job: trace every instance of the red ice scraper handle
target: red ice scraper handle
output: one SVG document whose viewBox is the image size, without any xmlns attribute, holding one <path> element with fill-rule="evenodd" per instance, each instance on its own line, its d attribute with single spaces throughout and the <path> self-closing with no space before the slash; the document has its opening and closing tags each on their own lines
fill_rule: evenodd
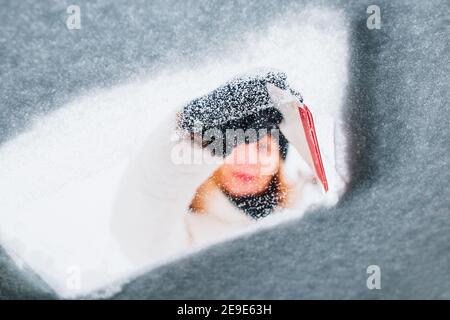
<svg viewBox="0 0 450 320">
<path fill-rule="evenodd" d="M 319 178 L 324 188 L 325 192 L 329 191 L 328 190 L 328 184 L 322 160 L 319 146 L 317 138 L 312 115 L 308 108 L 304 103 L 298 107 L 300 117 L 304 130 L 309 149 L 311 154 L 317 177 Z"/>
</svg>

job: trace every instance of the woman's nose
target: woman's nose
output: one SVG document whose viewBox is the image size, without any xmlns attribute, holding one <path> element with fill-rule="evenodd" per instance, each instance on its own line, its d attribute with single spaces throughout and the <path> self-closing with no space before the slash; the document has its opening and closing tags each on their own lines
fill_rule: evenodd
<svg viewBox="0 0 450 320">
<path fill-rule="evenodd" d="M 256 143 L 243 143 L 237 147 L 236 154 L 236 164 L 255 165 L 258 163 L 258 144 Z"/>
</svg>

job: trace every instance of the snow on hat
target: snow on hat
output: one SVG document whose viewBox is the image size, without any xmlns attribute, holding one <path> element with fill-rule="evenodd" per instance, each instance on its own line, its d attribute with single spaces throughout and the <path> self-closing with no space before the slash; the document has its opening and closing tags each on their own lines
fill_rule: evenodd
<svg viewBox="0 0 450 320">
<path fill-rule="evenodd" d="M 279 124 L 283 119 L 281 112 L 274 106 L 270 98 L 266 85 L 271 83 L 282 89 L 289 90 L 301 100 L 301 95 L 290 88 L 286 82 L 287 77 L 285 73 L 280 71 L 269 71 L 265 72 L 242 76 L 235 78 L 209 93 L 204 96 L 195 99 L 184 106 L 179 116 L 179 126 L 184 129 L 193 133 L 204 133 L 206 130 L 216 128 L 221 130 L 224 134 L 226 129 L 243 129 L 244 131 L 250 129 L 266 129 L 270 132 L 271 129 L 277 129 Z M 280 151 L 283 159 L 286 157 L 288 144 L 286 139 L 280 131 L 279 136 L 279 141 Z"/>
</svg>

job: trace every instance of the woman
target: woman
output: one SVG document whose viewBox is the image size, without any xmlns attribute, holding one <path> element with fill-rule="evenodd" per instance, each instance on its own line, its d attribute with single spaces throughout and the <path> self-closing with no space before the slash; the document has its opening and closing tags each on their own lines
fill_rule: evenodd
<svg viewBox="0 0 450 320">
<path fill-rule="evenodd" d="M 301 154 L 304 147 L 298 137 L 303 129 L 299 124 L 298 109 L 288 102 L 302 101 L 301 96 L 287 85 L 285 73 L 280 72 L 269 72 L 251 76 L 236 78 L 208 94 L 192 101 L 181 109 L 177 114 L 166 119 L 150 136 L 139 154 L 131 163 L 124 176 L 117 196 L 112 219 L 112 231 L 124 251 L 134 262 L 145 264 L 179 253 L 195 245 L 203 245 L 223 239 L 258 222 L 268 216 L 278 213 L 296 201 L 303 184 L 312 182 L 305 179 L 295 184 L 288 183 L 285 175 L 284 164 L 288 150 L 288 141 Z"/>
<path fill-rule="evenodd" d="M 190 214 L 186 215 L 186 221 L 191 243 L 204 243 L 252 224 L 254 221 L 265 217 L 281 208 L 287 208 L 294 199 L 294 188 L 286 181 L 284 169 L 284 161 L 286 157 L 288 144 L 284 136 L 279 137 L 276 130 L 278 122 L 281 121 L 281 113 L 269 109 L 270 112 L 259 112 L 238 121 L 242 131 L 247 133 L 242 139 L 242 144 L 232 140 L 232 152 L 225 157 L 224 161 L 197 190 L 190 205 Z M 264 119 L 263 123 L 255 123 L 254 117 Z M 224 128 L 236 128 L 228 122 L 224 124 Z M 249 137 L 251 130 L 257 132 L 254 138 Z"/>
</svg>

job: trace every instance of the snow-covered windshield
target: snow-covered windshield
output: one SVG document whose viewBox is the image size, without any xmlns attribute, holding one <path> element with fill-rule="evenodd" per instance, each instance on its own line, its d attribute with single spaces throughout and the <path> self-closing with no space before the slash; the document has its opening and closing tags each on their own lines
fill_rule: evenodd
<svg viewBox="0 0 450 320">
<path fill-rule="evenodd" d="M 286 10 L 283 14 L 267 21 L 263 27 L 240 30 L 235 39 L 228 40 L 225 50 L 207 55 L 200 61 L 178 64 L 164 63 L 144 76 L 135 76 L 109 88 L 85 90 L 83 94 L 75 97 L 55 111 L 44 116 L 37 117 L 29 129 L 0 145 L 0 242 L 18 264 L 29 266 L 62 297 L 73 297 L 89 294 L 104 288 L 109 295 L 128 277 L 148 269 L 162 261 L 150 261 L 146 264 L 135 264 L 124 254 L 110 230 L 111 213 L 121 179 L 132 158 L 144 144 L 147 137 L 165 115 L 194 98 L 207 93 L 235 76 L 256 68 L 276 68 L 287 72 L 291 84 L 299 89 L 315 117 L 318 138 L 325 156 L 335 159 L 335 132 L 342 137 L 340 130 L 340 110 L 347 82 L 348 34 L 343 15 L 330 9 L 309 7 L 299 11 Z M 291 152 L 286 161 L 287 174 L 293 174 L 302 161 Z M 341 139 L 339 145 L 342 151 L 346 142 Z M 333 202 L 337 199 L 320 200 Z M 88 23 L 83 30 L 89 30 Z"/>
</svg>

